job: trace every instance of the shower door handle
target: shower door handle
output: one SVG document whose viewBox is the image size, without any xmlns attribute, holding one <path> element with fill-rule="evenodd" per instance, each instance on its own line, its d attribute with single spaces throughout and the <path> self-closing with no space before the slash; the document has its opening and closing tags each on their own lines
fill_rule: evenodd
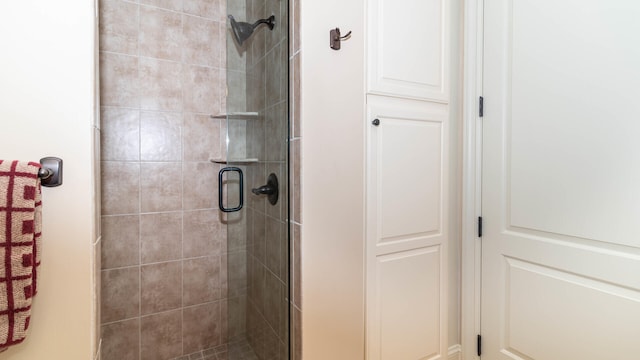
<svg viewBox="0 0 640 360">
<path fill-rule="evenodd" d="M 241 169 L 237 167 L 225 167 L 220 170 L 218 177 L 218 191 L 219 209 L 224 212 L 235 212 L 241 210 L 243 206 L 244 198 L 244 194 L 243 173 Z M 239 176 L 239 203 L 237 207 L 231 208 L 225 208 L 223 201 L 223 176 L 225 172 L 237 172 Z"/>
</svg>

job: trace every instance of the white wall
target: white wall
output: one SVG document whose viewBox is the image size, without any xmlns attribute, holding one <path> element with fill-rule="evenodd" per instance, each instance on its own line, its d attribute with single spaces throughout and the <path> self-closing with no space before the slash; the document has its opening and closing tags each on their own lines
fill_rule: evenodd
<svg viewBox="0 0 640 360">
<path fill-rule="evenodd" d="M 57 188 L 43 188 L 43 255 L 39 281 L 39 291 L 34 301 L 30 328 L 27 340 L 0 354 L 0 359 L 23 360 L 86 360 L 95 357 L 95 335 L 93 287 L 95 224 L 93 129 L 94 109 L 94 40 L 95 12 L 93 0 L 79 1 L 21 0 L 0 2 L 0 159 L 38 160 L 46 156 L 56 156 L 64 159 L 64 184 Z"/>
<path fill-rule="evenodd" d="M 301 48 L 302 166 L 301 172 L 302 220 L 302 351 L 304 360 L 356 360 L 364 358 L 364 138 L 365 131 L 364 104 L 364 1 L 325 0 L 321 1 L 301 1 Z M 351 39 L 343 42 L 340 52 L 329 48 L 329 30 L 339 26 L 343 34 L 353 30 Z"/>
</svg>

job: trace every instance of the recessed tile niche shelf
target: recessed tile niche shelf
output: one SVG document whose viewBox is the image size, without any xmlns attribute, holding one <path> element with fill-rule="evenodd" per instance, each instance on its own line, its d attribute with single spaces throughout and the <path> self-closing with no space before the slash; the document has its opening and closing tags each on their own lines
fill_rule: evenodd
<svg viewBox="0 0 640 360">
<path fill-rule="evenodd" d="M 231 113 L 213 115 L 209 116 L 213 119 L 220 119 L 227 123 L 223 126 L 226 130 L 222 144 L 227 143 L 227 148 L 223 150 L 223 155 L 218 158 L 212 158 L 209 162 L 221 164 L 238 164 L 238 165 L 255 163 L 259 162 L 259 158 L 254 158 L 247 156 L 247 126 L 248 121 L 259 120 L 260 116 L 258 112 L 229 112 Z"/>
<path fill-rule="evenodd" d="M 214 163 L 223 164 L 227 164 L 231 163 L 234 164 L 248 164 L 255 163 L 259 162 L 259 159 L 255 158 L 240 158 L 238 159 L 210 159 L 210 162 Z"/>
<path fill-rule="evenodd" d="M 231 113 L 225 114 L 211 115 L 211 118 L 218 119 L 222 119 L 243 120 L 258 120 L 259 118 L 259 113 L 257 112 L 233 112 Z"/>
</svg>

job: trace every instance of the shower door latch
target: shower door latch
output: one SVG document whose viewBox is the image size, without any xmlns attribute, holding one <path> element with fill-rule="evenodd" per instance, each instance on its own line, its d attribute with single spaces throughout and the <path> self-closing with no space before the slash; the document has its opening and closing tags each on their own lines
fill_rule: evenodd
<svg viewBox="0 0 640 360">
<path fill-rule="evenodd" d="M 330 30 L 330 45 L 331 49 L 336 50 L 340 50 L 341 48 L 341 41 L 346 40 L 348 40 L 351 36 L 352 32 L 350 30 L 346 35 L 342 36 L 341 35 L 340 29 L 336 27 L 335 29 Z"/>
</svg>

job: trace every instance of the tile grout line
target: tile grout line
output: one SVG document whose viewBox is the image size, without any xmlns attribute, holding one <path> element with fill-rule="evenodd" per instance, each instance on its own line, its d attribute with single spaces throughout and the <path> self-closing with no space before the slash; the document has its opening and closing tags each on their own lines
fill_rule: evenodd
<svg viewBox="0 0 640 360">
<path fill-rule="evenodd" d="M 141 23 L 141 18 L 140 3 L 136 4 L 137 18 L 136 54 L 137 72 L 137 99 L 139 148 L 138 149 L 138 169 L 139 173 L 138 194 L 138 253 L 138 297 L 139 301 L 138 312 L 138 360 L 142 359 L 142 302 L 142 228 L 141 224 L 142 200 L 142 172 L 141 168 L 142 150 L 142 136 L 141 101 L 140 74 L 140 45 Z"/>
<path fill-rule="evenodd" d="M 186 119 L 185 114 L 185 94 L 184 83 L 182 83 L 181 90 L 181 97 L 182 107 L 181 118 L 182 118 L 180 142 L 181 146 L 181 205 L 181 279 L 181 290 L 180 329 L 181 355 L 184 355 L 184 256 L 184 234 L 185 226 L 184 228 L 185 214 L 185 186 L 184 182 L 185 176 L 184 177 L 185 165 L 185 149 L 184 132 Z M 181 16 L 181 26 L 184 38 L 184 16 Z M 182 52 L 182 59 L 185 59 L 185 50 L 183 47 Z"/>
</svg>

